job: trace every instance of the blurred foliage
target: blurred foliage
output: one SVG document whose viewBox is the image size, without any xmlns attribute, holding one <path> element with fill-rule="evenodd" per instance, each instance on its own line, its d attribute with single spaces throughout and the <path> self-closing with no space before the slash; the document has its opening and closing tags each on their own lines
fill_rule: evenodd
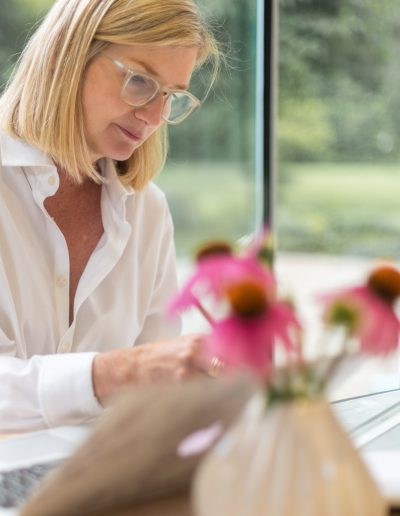
<svg viewBox="0 0 400 516">
<path fill-rule="evenodd" d="M 2 5 L 0 20 L 0 89 L 2 89 L 10 75 L 13 67 L 28 37 L 38 20 L 40 20 L 52 4 L 52 0 L 7 0 L 7 7 Z"/>
<path fill-rule="evenodd" d="M 398 90 L 400 71 L 398 60 L 400 49 L 400 3 L 396 0 L 280 0 L 279 109 L 279 165 L 276 218 L 280 247 L 287 251 L 398 257 L 400 253 L 397 191 L 400 180 L 400 169 L 397 165 L 400 155 L 400 97 Z"/>
<path fill-rule="evenodd" d="M 281 118 L 279 121 L 278 131 L 280 144 L 280 152 L 284 155 L 286 160 L 299 160 L 308 161 L 326 159 L 329 154 L 335 135 L 334 131 L 328 117 L 329 113 L 326 104 L 317 98 L 306 98 L 301 100 L 287 99 L 281 107 Z"/>
<path fill-rule="evenodd" d="M 373 164 L 359 163 L 286 163 L 285 175 L 290 178 L 290 187 L 285 190 L 284 200 L 278 203 L 277 229 L 281 250 L 307 253 L 314 252 L 334 254 L 343 254 L 396 259 L 400 256 L 400 242 L 398 236 L 400 232 L 398 193 L 400 181 L 400 165 L 393 163 Z"/>
<path fill-rule="evenodd" d="M 400 48 L 400 3 L 396 0 L 381 2 L 374 0 L 280 0 L 280 52 L 279 65 L 280 87 L 280 144 L 281 160 L 311 160 L 323 150 L 325 154 L 325 159 L 366 161 L 379 159 L 397 160 L 400 156 L 399 127 L 400 99 L 397 90 L 399 75 L 398 57 Z M 319 134 L 324 141 L 315 140 L 315 153 L 310 153 L 309 138 L 300 138 L 293 126 L 298 125 L 300 112 L 304 113 L 304 132 L 309 132 L 311 122 L 313 135 Z M 312 116 L 305 106 L 315 103 L 315 112 Z M 292 128 L 289 135 L 287 128 Z M 321 104 L 325 105 L 321 112 Z"/>
<path fill-rule="evenodd" d="M 159 184 L 167 195 L 176 229 L 175 240 L 179 250 L 185 250 L 185 254 L 192 254 L 199 244 L 210 239 L 221 239 L 233 241 L 252 230 L 254 222 L 253 182 L 248 180 L 243 174 L 240 164 L 225 163 L 209 161 L 191 162 L 182 163 L 169 163 L 158 179 Z"/>
<path fill-rule="evenodd" d="M 218 80 L 204 104 L 185 124 L 173 128 L 170 132 L 170 138 L 173 157 L 196 160 L 211 159 L 236 162 L 247 164 L 246 173 L 250 176 L 254 175 L 253 161 L 255 136 L 254 131 L 255 103 L 256 49 L 256 0 L 242 0 L 235 2 L 224 0 L 203 0 L 202 3 L 209 15 L 209 20 L 212 25 L 226 57 L 226 62 L 222 67 Z M 209 83 L 209 75 L 206 68 L 200 72 L 200 78 L 193 77 L 191 89 L 202 98 Z"/>
</svg>

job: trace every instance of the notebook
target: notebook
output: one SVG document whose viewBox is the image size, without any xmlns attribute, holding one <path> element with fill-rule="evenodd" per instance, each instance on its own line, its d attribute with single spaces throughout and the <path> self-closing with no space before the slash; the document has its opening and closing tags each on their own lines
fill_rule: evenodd
<svg viewBox="0 0 400 516">
<path fill-rule="evenodd" d="M 0 516 L 18 514 L 18 507 L 33 490 L 39 485 L 43 478 L 61 465 L 67 458 L 71 456 L 74 452 L 88 436 L 92 429 L 88 426 L 65 426 L 52 429 L 32 432 L 11 438 L 0 440 Z"/>
<path fill-rule="evenodd" d="M 400 507 L 400 477 L 399 473 L 400 455 L 400 389 L 395 389 L 384 392 L 352 398 L 333 403 L 332 406 L 343 425 L 348 431 L 354 443 L 359 449 L 371 473 L 391 507 Z"/>
</svg>

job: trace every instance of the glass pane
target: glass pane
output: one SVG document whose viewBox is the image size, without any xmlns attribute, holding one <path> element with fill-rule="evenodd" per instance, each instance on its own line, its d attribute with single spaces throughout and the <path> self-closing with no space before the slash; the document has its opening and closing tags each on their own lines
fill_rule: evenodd
<svg viewBox="0 0 400 516">
<path fill-rule="evenodd" d="M 294 291 L 306 320 L 314 331 L 309 340 L 310 351 L 315 345 L 315 293 L 362 281 L 377 257 L 398 259 L 400 245 L 398 237 L 400 229 L 398 194 L 400 183 L 399 105 L 398 82 L 400 68 L 398 64 L 400 16 L 400 5 L 398 1 L 354 0 L 329 1 L 323 0 L 281 0 L 279 33 L 279 121 L 278 130 L 279 152 L 276 218 L 279 239 L 278 270 L 289 291 Z M 349 395 L 399 386 L 397 358 L 365 364 L 346 383 L 340 394 Z"/>
<path fill-rule="evenodd" d="M 36 22 L 44 15 L 49 7 L 53 4 L 53 0 L 8 0 L 6 4 L 2 6 L 0 20 L 0 91 L 2 90 L 12 70 L 13 65 L 16 61 L 21 50 L 22 50 L 28 34 L 31 30 Z"/>
<path fill-rule="evenodd" d="M 201 108 L 179 126 L 169 128 L 171 149 L 167 165 L 156 181 L 167 194 L 176 227 L 176 239 L 179 256 L 183 258 L 191 255 L 198 244 L 210 238 L 220 238 L 237 239 L 255 228 L 255 119 L 256 17 L 257 11 L 256 0 L 242 0 L 235 2 L 208 0 L 201 4 L 219 28 L 218 37 L 227 50 L 228 66 L 223 68 L 217 83 Z M 192 81 L 190 89 L 201 100 L 207 88 L 209 77 L 206 72 L 200 72 Z"/>
<path fill-rule="evenodd" d="M 228 239 L 232 241 L 254 231 L 256 224 L 256 185 L 255 142 L 256 92 L 257 0 L 242 0 L 235 2 L 224 0 L 207 0 L 203 5 L 219 27 L 218 38 L 227 49 L 228 65 L 223 68 L 217 83 L 202 107 L 180 125 L 169 128 L 171 150 L 166 167 L 157 178 L 157 182 L 167 195 L 175 225 L 175 233 L 181 278 L 182 282 L 192 267 L 192 257 L 198 245 L 210 239 Z M 207 73 L 202 72 L 193 78 L 190 90 L 201 100 L 209 83 Z M 202 320 L 194 312 L 184 316 L 184 330 L 200 329 L 204 327 Z"/>
</svg>

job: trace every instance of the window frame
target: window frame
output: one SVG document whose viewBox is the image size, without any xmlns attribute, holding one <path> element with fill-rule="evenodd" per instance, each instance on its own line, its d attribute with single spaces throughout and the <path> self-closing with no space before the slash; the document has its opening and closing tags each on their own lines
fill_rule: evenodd
<svg viewBox="0 0 400 516">
<path fill-rule="evenodd" d="M 257 162 L 261 164 L 261 174 L 258 169 L 257 177 L 261 179 L 256 188 L 260 193 L 257 204 L 261 210 L 261 216 L 257 215 L 258 229 L 261 220 L 262 227 L 267 227 L 273 231 L 274 224 L 275 192 L 275 182 L 277 161 L 276 156 L 276 132 L 275 128 L 277 112 L 277 87 L 278 83 L 277 50 L 278 10 L 277 0 L 258 0 L 258 19 L 262 21 L 263 27 L 258 26 L 258 36 L 263 40 L 261 52 L 259 47 L 258 54 L 263 59 L 258 61 L 259 77 L 262 76 L 263 104 L 261 110 L 256 112 L 262 112 L 262 124 L 257 122 L 257 139 L 256 144 Z"/>
</svg>

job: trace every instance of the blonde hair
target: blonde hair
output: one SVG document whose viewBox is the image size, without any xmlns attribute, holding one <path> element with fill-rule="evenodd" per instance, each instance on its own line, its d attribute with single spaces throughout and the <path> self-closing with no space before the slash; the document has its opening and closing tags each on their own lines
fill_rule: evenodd
<svg viewBox="0 0 400 516">
<path fill-rule="evenodd" d="M 199 48 L 197 66 L 208 60 L 212 62 L 212 83 L 215 78 L 219 64 L 220 52 L 213 34 L 202 18 L 197 6 L 190 0 L 58 0 L 54 5 L 29 41 L 20 58 L 16 69 L 0 100 L 0 126 L 11 135 L 36 146 L 48 154 L 79 183 L 86 176 L 100 183 L 102 179 L 91 162 L 85 138 L 82 99 L 82 81 L 86 65 L 109 44 L 140 44 L 192 46 Z M 141 190 L 164 165 L 167 153 L 166 126 L 162 126 L 138 148 L 128 160 L 116 163 L 121 182 Z"/>
</svg>

